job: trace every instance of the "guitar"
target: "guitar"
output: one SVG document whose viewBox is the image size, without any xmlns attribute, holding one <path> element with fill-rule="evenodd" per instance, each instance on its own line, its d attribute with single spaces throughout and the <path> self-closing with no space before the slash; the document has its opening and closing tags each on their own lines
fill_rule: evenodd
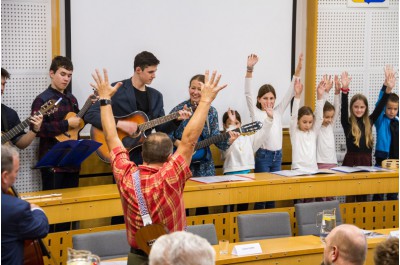
<svg viewBox="0 0 400 265">
<path fill-rule="evenodd" d="M 119 138 L 122 142 L 125 148 L 130 152 L 135 148 L 141 145 L 146 137 L 144 132 L 149 129 L 153 128 L 159 125 L 170 121 L 175 119 L 179 117 L 179 112 L 175 112 L 165 116 L 157 118 L 153 120 L 149 121 L 147 116 L 144 112 L 140 111 L 136 111 L 126 116 L 114 117 L 118 120 L 122 120 L 138 124 L 138 129 L 132 136 L 123 131 L 117 128 L 117 133 Z M 91 139 L 98 142 L 103 143 L 96 151 L 96 152 L 100 159 L 107 163 L 110 163 L 110 156 L 107 144 L 102 130 L 92 126 L 90 132 Z M 190 107 L 188 111 L 193 111 Z"/>
<path fill-rule="evenodd" d="M 230 137 L 229 132 L 225 132 L 218 135 L 213 136 L 207 139 L 200 141 L 196 144 L 194 149 L 195 151 L 192 157 L 192 163 L 196 163 L 209 159 L 211 159 L 211 154 L 208 147 L 209 146 L 215 143 L 220 142 L 226 140 Z M 263 124 L 259 121 L 257 121 L 242 126 L 242 127 L 231 130 L 236 132 L 243 133 L 255 132 L 262 128 Z"/>
<path fill-rule="evenodd" d="M 40 107 L 40 110 L 36 112 L 33 116 L 31 116 L 5 133 L 1 135 L 1 143 L 2 145 L 6 143 L 11 140 L 11 139 L 17 135 L 27 127 L 29 126 L 30 122 L 30 118 L 36 115 L 48 115 L 56 111 L 57 109 L 56 107 L 61 100 L 61 98 L 56 102 L 52 99 L 48 101 Z"/>
<path fill-rule="evenodd" d="M 92 101 L 93 97 L 94 96 L 89 96 L 81 110 L 80 110 L 77 115 L 75 112 L 70 112 L 65 116 L 64 120 L 67 120 L 72 117 L 77 117 L 81 118 L 79 124 L 79 126 L 75 128 L 69 127 L 67 131 L 55 137 L 59 142 L 61 142 L 69 140 L 77 140 L 78 138 L 79 132 L 84 128 L 85 124 L 82 118 L 84 115 L 86 113 L 93 103 Z M 97 91 L 96 90 L 93 94 L 97 96 Z"/>
<path fill-rule="evenodd" d="M 166 226 L 162 224 L 158 223 L 154 224 L 150 224 L 142 227 L 136 232 L 135 237 L 136 242 L 139 248 L 143 251 L 149 256 L 150 252 L 152 246 L 157 239 L 158 238 L 163 235 L 168 234 L 168 230 Z"/>
</svg>

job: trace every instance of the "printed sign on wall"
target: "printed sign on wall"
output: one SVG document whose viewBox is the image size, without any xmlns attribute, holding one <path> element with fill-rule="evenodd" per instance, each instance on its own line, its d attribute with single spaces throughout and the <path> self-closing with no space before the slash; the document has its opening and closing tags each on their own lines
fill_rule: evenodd
<svg viewBox="0 0 400 265">
<path fill-rule="evenodd" d="M 348 0 L 347 5 L 349 7 L 369 7 L 373 8 L 376 7 L 389 7 L 389 0 Z"/>
</svg>

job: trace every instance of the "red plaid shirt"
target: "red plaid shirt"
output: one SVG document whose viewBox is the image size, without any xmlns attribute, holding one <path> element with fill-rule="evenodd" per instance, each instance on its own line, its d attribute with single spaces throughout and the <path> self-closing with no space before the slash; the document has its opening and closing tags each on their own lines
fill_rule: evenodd
<svg viewBox="0 0 400 265">
<path fill-rule="evenodd" d="M 137 248 L 135 237 L 136 232 L 139 228 L 143 227 L 143 223 L 134 190 L 133 179 L 132 174 L 139 169 L 141 180 L 141 190 L 153 223 L 162 223 L 168 228 L 170 232 L 184 230 L 186 225 L 186 220 L 185 209 L 183 199 L 183 192 L 186 181 L 191 177 L 191 172 L 183 157 L 175 153 L 161 168 L 157 169 L 142 165 L 137 167 L 135 163 L 129 160 L 129 155 L 125 148 L 121 147 L 116 147 L 111 152 L 111 161 L 113 172 L 121 197 L 127 231 L 128 242 L 132 247 Z"/>
</svg>

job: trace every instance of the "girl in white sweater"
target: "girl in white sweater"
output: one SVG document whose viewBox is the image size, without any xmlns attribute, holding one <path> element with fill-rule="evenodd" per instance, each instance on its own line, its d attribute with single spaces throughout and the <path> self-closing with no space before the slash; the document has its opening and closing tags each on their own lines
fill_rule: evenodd
<svg viewBox="0 0 400 265">
<path fill-rule="evenodd" d="M 253 169 L 255 164 L 254 157 L 254 153 L 261 145 L 264 139 L 269 135 L 274 116 L 272 106 L 266 109 L 267 115 L 263 123 L 263 127 L 255 133 L 251 135 L 241 135 L 237 137 L 237 134 L 231 134 L 229 141 L 230 146 L 226 151 L 222 151 L 222 158 L 224 161 L 223 169 L 224 175 L 239 174 L 247 174 Z M 239 112 L 228 109 L 229 110 L 223 114 L 223 126 L 225 131 L 231 131 L 240 127 L 241 127 L 241 118 Z M 248 203 L 238 204 L 237 209 L 239 211 L 244 211 L 248 209 Z M 229 212 L 233 205 L 229 205 L 231 206 L 223 208 L 225 212 Z"/>
<path fill-rule="evenodd" d="M 284 97 L 279 104 L 275 104 L 276 100 L 276 93 L 274 87 L 269 84 L 263 85 L 259 88 L 256 105 L 253 101 L 252 86 L 252 74 L 254 67 L 258 61 L 257 55 L 253 54 L 248 56 L 247 63 L 247 69 L 245 81 L 245 93 L 247 105 L 251 116 L 252 121 L 263 121 L 267 116 L 266 110 L 267 106 L 271 106 L 274 111 L 274 117 L 269 136 L 265 138 L 261 146 L 257 151 L 255 155 L 255 173 L 262 172 L 273 172 L 281 170 L 282 156 L 282 140 L 283 136 L 282 129 L 282 117 L 285 111 L 294 95 L 293 87 L 294 85 L 294 81 L 299 78 L 302 66 L 303 55 L 300 54 L 296 70 L 289 87 Z M 274 208 L 274 202 L 259 202 L 255 204 L 255 209 Z"/>
<path fill-rule="evenodd" d="M 290 133 L 292 148 L 292 169 L 300 169 L 306 171 L 314 172 L 318 170 L 316 155 L 316 148 L 317 136 L 320 130 L 323 120 L 323 107 L 324 101 L 323 97 L 325 90 L 325 82 L 324 78 L 319 84 L 317 88 L 317 97 L 315 117 L 311 108 L 306 106 L 299 108 L 301 94 L 304 86 L 301 84 L 300 80 L 296 80 L 294 85 L 295 97 L 293 102 L 292 113 L 290 124 Z"/>
<path fill-rule="evenodd" d="M 224 175 L 233 174 L 247 174 L 253 169 L 255 164 L 254 157 L 254 152 L 260 147 L 264 140 L 269 134 L 273 120 L 273 109 L 269 107 L 266 111 L 268 115 L 265 119 L 262 128 L 255 133 L 250 135 L 241 135 L 233 141 L 230 146 L 226 151 L 222 151 L 222 157 L 224 161 L 223 169 Z M 223 126 L 225 131 L 230 131 L 241 127 L 241 119 L 240 114 L 236 111 L 228 109 L 229 110 L 223 114 Z"/>
</svg>

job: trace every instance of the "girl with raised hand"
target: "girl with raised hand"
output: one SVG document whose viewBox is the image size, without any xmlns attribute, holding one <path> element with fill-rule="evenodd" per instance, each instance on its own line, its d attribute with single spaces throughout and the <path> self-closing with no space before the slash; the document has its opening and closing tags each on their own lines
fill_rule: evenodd
<svg viewBox="0 0 400 265">
<path fill-rule="evenodd" d="M 276 104 L 276 93 L 274 87 L 269 84 L 264 84 L 258 89 L 257 101 L 255 105 L 253 101 L 252 86 L 252 75 L 254 68 L 258 61 L 258 56 L 254 54 L 248 55 L 247 64 L 247 69 L 245 79 L 245 93 L 247 105 L 251 116 L 252 121 L 264 121 L 267 116 L 266 108 L 270 105 L 274 111 L 274 117 L 269 136 L 265 138 L 261 146 L 257 151 L 255 155 L 255 173 L 262 172 L 273 172 L 281 170 L 282 156 L 282 140 L 283 136 L 282 131 L 282 117 L 285 111 L 294 95 L 293 89 L 295 80 L 299 78 L 302 67 L 303 54 L 300 54 L 298 63 L 296 69 L 295 74 L 292 79 L 291 83 L 284 97 L 279 104 Z M 275 204 L 274 202 L 259 202 L 255 204 L 255 209 L 274 208 Z"/>
<path fill-rule="evenodd" d="M 347 151 L 344 158 L 342 165 L 351 167 L 356 166 L 372 166 L 372 153 L 373 143 L 372 126 L 378 118 L 385 106 L 392 89 L 392 87 L 387 87 L 383 96 L 371 115 L 369 115 L 368 102 L 366 97 L 361 94 L 356 94 L 351 98 L 350 105 L 350 115 L 349 112 L 348 100 L 349 86 L 351 79 L 346 71 L 341 76 L 342 89 L 341 87 L 342 94 L 341 103 L 342 101 L 341 114 L 341 123 L 345 134 Z M 366 195 L 359 195 L 355 196 L 346 196 L 346 202 L 359 202 L 368 200 Z M 395 78 L 393 73 L 389 78 Z"/>
<path fill-rule="evenodd" d="M 292 169 L 298 169 L 306 171 L 314 172 L 318 170 L 316 155 L 316 149 L 317 136 L 323 122 L 323 115 L 324 95 L 326 87 L 326 83 L 324 79 L 322 79 L 317 88 L 317 98 L 315 116 L 311 108 L 307 106 L 299 107 L 301 94 L 303 90 L 303 86 L 299 80 L 296 80 L 294 85 L 295 97 L 293 102 L 292 113 L 290 124 L 290 129 L 289 129 L 292 147 Z"/>
</svg>

